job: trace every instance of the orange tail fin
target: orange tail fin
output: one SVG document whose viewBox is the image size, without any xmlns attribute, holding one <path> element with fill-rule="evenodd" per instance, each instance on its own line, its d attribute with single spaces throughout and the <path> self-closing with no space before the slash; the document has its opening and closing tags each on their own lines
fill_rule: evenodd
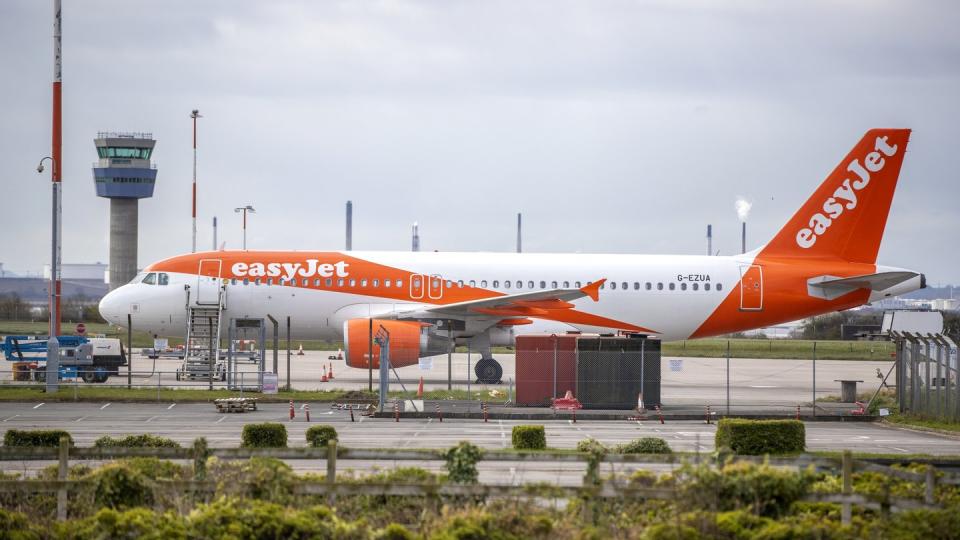
<svg viewBox="0 0 960 540">
<path fill-rule="evenodd" d="M 763 250 L 763 255 L 794 257 L 838 258 L 850 262 L 875 263 L 910 134 L 910 129 L 874 129 L 867 132 L 859 142 L 784 227 Z"/>
</svg>

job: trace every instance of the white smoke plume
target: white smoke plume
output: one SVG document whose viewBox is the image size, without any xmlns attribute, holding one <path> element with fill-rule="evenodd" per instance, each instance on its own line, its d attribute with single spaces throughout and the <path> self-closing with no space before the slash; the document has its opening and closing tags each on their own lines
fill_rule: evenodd
<svg viewBox="0 0 960 540">
<path fill-rule="evenodd" d="M 738 217 L 741 222 L 746 222 L 750 211 L 752 207 L 752 203 L 748 201 L 742 197 L 738 197 L 735 203 L 735 207 Z"/>
</svg>

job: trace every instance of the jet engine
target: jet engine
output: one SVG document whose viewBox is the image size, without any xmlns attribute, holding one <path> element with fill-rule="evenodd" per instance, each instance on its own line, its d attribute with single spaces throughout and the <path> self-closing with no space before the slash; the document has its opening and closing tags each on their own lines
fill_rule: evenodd
<svg viewBox="0 0 960 540">
<path fill-rule="evenodd" d="M 417 364 L 420 358 L 447 353 L 448 340 L 431 332 L 432 326 L 426 323 L 385 319 L 372 319 L 372 334 L 374 339 L 371 352 L 371 319 L 351 319 L 343 322 L 344 350 L 345 365 L 356 368 L 379 368 L 380 348 L 376 341 L 379 332 L 385 329 L 389 334 L 389 359 L 391 367 L 402 367 Z"/>
</svg>

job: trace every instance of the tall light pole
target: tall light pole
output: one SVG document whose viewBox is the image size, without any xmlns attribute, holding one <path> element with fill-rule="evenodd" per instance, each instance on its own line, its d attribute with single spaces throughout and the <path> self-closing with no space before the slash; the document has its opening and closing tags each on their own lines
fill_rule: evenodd
<svg viewBox="0 0 960 540">
<path fill-rule="evenodd" d="M 52 147 L 50 159 L 53 165 L 51 173 L 52 187 L 52 238 L 51 277 L 49 298 L 50 322 L 50 335 L 51 339 L 60 334 L 60 318 L 61 280 L 60 264 L 61 258 L 61 238 L 62 226 L 61 222 L 62 204 L 61 182 L 62 158 L 62 97 L 61 0 L 54 0 L 54 79 L 52 85 Z M 43 172 L 42 159 L 37 172 Z"/>
<path fill-rule="evenodd" d="M 202 117 L 197 109 L 193 109 L 190 116 L 193 121 L 193 167 L 192 190 L 192 252 L 196 252 L 197 238 L 197 119 Z"/>
<path fill-rule="evenodd" d="M 235 212 L 243 214 L 243 241 L 242 246 L 243 250 L 247 250 L 247 212 L 255 213 L 255 209 L 250 205 L 247 205 L 243 207 L 239 207 L 235 208 Z"/>
<path fill-rule="evenodd" d="M 51 337 L 60 335 L 60 294 L 61 290 L 60 271 L 60 264 L 61 248 L 60 244 L 61 228 L 60 221 L 61 199 L 58 161 L 54 158 L 48 156 L 41 159 L 36 171 L 41 174 L 44 170 L 44 161 L 50 160 L 52 164 L 51 174 L 53 189 L 52 230 L 52 245 L 50 279 L 48 288 L 49 330 Z"/>
</svg>

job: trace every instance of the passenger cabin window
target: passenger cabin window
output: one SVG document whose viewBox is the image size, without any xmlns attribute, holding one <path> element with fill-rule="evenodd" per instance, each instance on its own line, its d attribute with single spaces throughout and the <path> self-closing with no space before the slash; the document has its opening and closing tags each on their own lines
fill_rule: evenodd
<svg viewBox="0 0 960 540">
<path fill-rule="evenodd" d="M 682 291 L 686 291 L 687 289 L 687 284 L 685 283 L 681 283 L 680 287 Z"/>
<path fill-rule="evenodd" d="M 528 281 L 528 287 L 529 289 L 533 289 L 535 288 L 535 284 L 534 281 Z M 542 285 L 541 286 L 542 288 Z"/>
<path fill-rule="evenodd" d="M 261 282 L 261 278 L 257 277 L 259 278 L 255 278 L 254 283 L 255 285 L 259 286 Z"/>
<path fill-rule="evenodd" d="M 486 288 L 487 286 L 487 280 L 481 280 L 481 287 Z"/>
<path fill-rule="evenodd" d="M 499 281 L 497 280 L 493 280 L 492 284 L 493 288 L 499 288 Z"/>
<path fill-rule="evenodd" d="M 356 285 L 356 279 L 350 279 L 349 284 L 350 287 L 355 287 Z"/>
<path fill-rule="evenodd" d="M 582 288 L 580 280 L 575 282 L 575 287 L 579 289 L 580 288 Z"/>
<path fill-rule="evenodd" d="M 621 287 L 624 290 L 628 289 L 628 283 L 626 282 L 622 282 Z"/>
<path fill-rule="evenodd" d="M 372 280 L 372 286 L 376 288 L 377 287 L 379 287 L 379 279 L 376 279 L 376 278 Z"/>
<path fill-rule="evenodd" d="M 558 282 L 556 281 L 552 281 L 551 284 L 551 288 L 555 289 L 558 288 Z"/>
<path fill-rule="evenodd" d="M 268 285 L 272 285 L 273 283 L 273 278 L 268 278 L 265 280 L 265 284 Z"/>
<path fill-rule="evenodd" d="M 646 282 L 645 285 L 645 289 L 649 291 L 650 290 L 652 289 L 652 285 L 651 282 Z"/>
<path fill-rule="evenodd" d="M 475 280 L 469 280 L 469 287 L 475 287 L 476 285 L 476 284 Z"/>
<path fill-rule="evenodd" d="M 504 288 L 508 288 L 508 290 L 511 286 L 511 282 L 509 281 L 505 281 L 504 284 Z"/>
<path fill-rule="evenodd" d="M 363 279 L 361 279 L 360 283 L 361 287 L 367 287 L 368 280 L 365 278 Z"/>
<path fill-rule="evenodd" d="M 611 288 L 612 290 L 616 290 L 617 286 L 617 283 L 615 282 L 611 282 Z M 601 285 L 601 289 L 604 288 L 604 285 Z"/>
<path fill-rule="evenodd" d="M 634 290 L 639 290 L 640 288 L 640 283 L 638 282 L 634 282 L 633 285 Z"/>
<path fill-rule="evenodd" d="M 392 283 L 393 282 L 389 279 L 385 279 L 384 282 L 384 287 L 391 287 Z"/>
<path fill-rule="evenodd" d="M 142 281 L 142 283 L 150 285 L 155 285 L 156 283 L 156 277 L 157 277 L 156 273 L 150 273 L 146 275 L 146 276 Z"/>
<path fill-rule="evenodd" d="M 692 289 L 695 291 L 697 291 L 699 287 L 698 288 L 698 283 L 693 283 L 692 285 Z"/>
<path fill-rule="evenodd" d="M 332 279 L 333 278 L 328 278 L 325 280 L 325 284 L 327 287 L 331 287 L 333 282 Z"/>
<path fill-rule="evenodd" d="M 657 285 L 657 290 L 663 290 L 663 284 L 662 282 L 658 282 Z"/>
<path fill-rule="evenodd" d="M 721 283 L 717 283 L 716 286 L 716 291 L 721 291 L 722 289 L 722 285 Z"/>
<path fill-rule="evenodd" d="M 450 280 L 447 280 L 445 285 L 447 289 L 452 288 L 453 284 L 454 283 Z"/>
<path fill-rule="evenodd" d="M 704 290 L 709 291 L 711 288 L 711 284 L 708 282 L 704 284 Z"/>
<path fill-rule="evenodd" d="M 243 281 L 243 285 L 249 285 L 250 281 L 249 278 L 244 278 Z"/>
<path fill-rule="evenodd" d="M 400 288 L 401 286 L 402 288 L 402 281 L 401 279 L 397 279 L 395 282 L 396 287 Z"/>
<path fill-rule="evenodd" d="M 464 281 L 462 280 L 458 280 L 457 283 L 457 287 L 459 288 L 463 288 L 464 286 Z"/>
<path fill-rule="evenodd" d="M 670 290 L 672 291 L 675 290 L 675 283 L 672 282 L 668 284 L 669 291 Z"/>
<path fill-rule="evenodd" d="M 321 285 L 321 281 L 320 278 L 316 278 L 314 281 L 314 285 L 315 287 L 319 287 Z"/>
<path fill-rule="evenodd" d="M 343 287 L 344 285 L 344 279 L 342 278 L 338 278 L 337 282 L 337 286 L 339 287 Z"/>
<path fill-rule="evenodd" d="M 563 288 L 569 288 L 570 286 L 570 282 L 568 281 L 564 281 L 563 284 Z"/>
</svg>

